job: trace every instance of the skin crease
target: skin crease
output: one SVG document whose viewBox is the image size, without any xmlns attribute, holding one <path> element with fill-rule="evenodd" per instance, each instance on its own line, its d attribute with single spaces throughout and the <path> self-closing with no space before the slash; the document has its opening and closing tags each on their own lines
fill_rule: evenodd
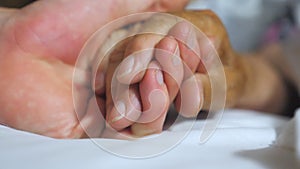
<svg viewBox="0 0 300 169">
<path fill-rule="evenodd" d="M 137 12 L 150 11 L 156 11 L 179 10 L 183 8 L 187 2 L 186 0 L 179 0 L 175 2 L 154 0 L 137 1 L 132 5 L 133 1 L 116 0 L 112 1 L 108 0 L 103 1 L 89 0 L 84 1 L 80 0 L 58 0 L 46 1 L 40 0 L 20 10 L 6 11 L 1 10 L 0 45 L 0 78 L 2 79 L 0 83 L 0 103 L 1 107 L 0 112 L 0 123 L 18 129 L 57 138 L 77 138 L 86 136 L 81 126 L 74 111 L 72 96 L 72 76 L 76 59 L 81 48 L 84 43 L 91 34 L 100 27 L 112 20 L 124 15 Z M 95 107 L 91 107 L 89 103 L 83 103 L 82 107 L 84 111 L 79 113 L 80 120 L 84 121 L 84 128 L 97 128 L 101 131 L 104 123 L 98 118 L 92 118 Z M 83 95 L 82 100 L 89 100 L 91 90 L 83 88 L 79 85 L 77 90 L 82 90 Z M 98 101 L 101 110 L 103 110 L 105 106 L 102 101 Z M 99 132 L 94 132 L 92 136 L 96 137 L 99 136 Z M 100 10 L 102 18 L 98 18 Z M 121 11 L 119 6 L 122 6 Z"/>
<path fill-rule="evenodd" d="M 1 94 L 0 101 L 1 108 L 0 115 L 0 123 L 19 129 L 57 138 L 78 138 L 87 136 L 80 125 L 74 110 L 72 98 L 72 75 L 74 68 L 74 63 L 83 44 L 86 40 L 97 28 L 114 19 L 132 12 L 177 10 L 181 9 L 187 1 L 144 1 L 140 1 L 135 5 L 130 5 L 133 1 L 107 1 L 108 6 L 122 6 L 129 11 L 122 11 L 118 8 L 103 8 L 99 1 L 92 0 L 82 1 L 56 0 L 52 1 L 39 1 L 23 9 L 14 11 L 5 11 L 1 18 L 0 43 L 0 66 L 3 70 L 0 74 L 0 78 L 5 80 L 0 82 L 0 90 Z M 176 51 L 177 45 L 180 50 L 184 61 L 195 71 L 200 87 L 204 89 L 204 103 L 199 104 L 198 108 L 208 106 L 209 90 L 205 81 L 205 76 L 201 70 L 201 66 L 193 65 L 191 61 L 183 58 L 188 51 L 185 46 L 173 39 L 164 39 L 154 44 L 158 48 L 166 49 L 172 53 Z M 267 104 L 274 103 L 270 98 L 270 94 L 264 97 L 258 97 L 263 99 L 262 105 L 258 104 L 256 99 L 258 95 L 253 90 L 258 85 L 250 82 L 248 87 L 244 86 L 242 91 L 233 93 L 231 106 L 265 109 Z M 104 123 L 93 113 L 97 107 L 93 107 L 91 99 L 89 103 L 85 103 L 81 106 L 83 110 L 78 115 L 84 126 L 89 132 L 89 136 L 98 137 L 101 133 Z M 139 123 L 129 123 L 134 134 L 138 136 L 161 132 L 166 110 L 164 109 L 156 121 L 143 125 Z M 244 71 L 247 76 L 255 79 L 257 73 L 251 70 L 264 70 L 274 83 L 279 84 L 276 88 L 282 89 L 277 76 L 270 67 L 261 61 L 258 67 L 246 66 Z M 165 86 L 163 90 L 168 97 L 165 101 L 166 108 L 176 97 L 178 89 L 169 86 L 173 82 L 164 75 L 164 84 L 156 83 Z M 224 54 L 223 63 L 232 65 L 239 71 L 243 65 L 247 65 L 246 61 Z M 206 21 L 217 24 L 209 29 L 198 25 L 203 29 L 211 30 L 211 36 L 215 35 L 215 30 L 223 29 L 219 22 L 215 22 L 214 15 L 205 13 L 198 15 L 211 16 Z M 89 100 L 92 91 L 79 85 L 75 87 L 82 91 L 82 100 Z M 158 73 L 153 70 L 146 72 L 149 76 L 148 83 L 143 83 L 147 85 L 156 82 Z M 93 101 L 98 102 L 101 110 L 105 110 L 104 100 L 100 97 Z M 233 52 L 227 43 L 221 45 L 220 49 L 224 48 L 229 53 Z M 132 95 L 134 100 L 140 98 L 140 93 L 134 91 Z M 196 18 L 195 14 L 182 14 L 188 19 Z M 98 10 L 102 12 L 103 20 L 99 20 Z M 169 34 L 176 37 L 176 27 Z M 143 101 L 141 105 L 138 100 L 135 106 L 146 106 Z M 228 78 L 234 77 L 236 71 L 231 72 Z M 228 38 L 222 36 L 214 39 L 221 40 Z M 264 85 L 259 84 L 260 89 L 265 90 Z M 124 127 L 120 127 L 121 132 L 125 132 Z M 237 96 L 241 97 L 240 101 L 236 101 Z M 263 82 L 263 78 L 258 78 L 259 82 Z M 249 65 L 257 64 L 255 60 Z M 216 46 L 221 42 L 215 41 Z M 236 61 L 241 64 L 232 64 Z M 143 97 L 147 98 L 147 92 Z M 95 128 L 100 130 L 95 132 Z M 151 87 L 160 87 L 155 85 Z M 195 114 L 185 116 L 194 116 Z"/>
<path fill-rule="evenodd" d="M 134 51 L 138 51 L 148 47 L 154 47 L 174 53 L 179 50 L 180 56 L 192 71 L 193 75 L 185 75 L 177 78 L 183 92 L 188 93 L 180 97 L 177 87 L 172 86 L 172 81 L 168 80 L 168 75 L 164 74 L 163 78 L 164 80 L 163 85 L 169 87 L 168 90 L 160 89 L 160 85 L 157 85 L 155 77 L 147 76 L 147 74 L 154 73 L 154 70 L 148 69 L 143 77 L 139 75 L 134 79 L 133 84 L 139 83 L 140 88 L 139 93 L 132 93 L 137 98 L 141 98 L 139 106 L 135 109 L 146 110 L 150 107 L 143 98 L 149 98 L 149 93 L 146 89 L 159 90 L 166 95 L 171 97 L 160 100 L 160 103 L 164 103 L 167 107 L 173 100 L 178 111 L 182 105 L 185 112 L 178 113 L 186 117 L 195 117 L 201 109 L 208 110 L 210 105 L 211 92 L 209 78 L 201 62 L 205 62 L 209 67 L 210 59 L 205 57 L 211 48 L 207 47 L 207 42 L 198 39 L 196 43 L 190 43 L 193 39 L 192 31 L 185 23 L 179 23 L 175 25 L 170 21 L 161 20 L 165 26 L 169 24 L 167 37 L 160 37 L 157 35 L 138 35 L 131 39 L 127 46 L 122 45 L 115 50 L 119 53 L 111 56 L 115 58 L 120 57 L 111 61 L 108 69 L 107 88 L 110 83 L 114 69 L 117 65 L 121 64 L 122 59 L 128 57 L 133 52 L 126 52 L 134 47 Z M 280 76 L 274 68 L 257 54 L 246 57 L 240 57 L 247 54 L 238 54 L 231 48 L 226 30 L 221 22 L 213 12 L 204 10 L 205 11 L 186 11 L 171 13 L 185 19 L 191 22 L 208 36 L 218 53 L 223 64 L 226 78 L 227 93 L 226 94 L 226 107 L 232 107 L 253 109 L 273 113 L 280 113 L 284 108 L 286 97 L 286 89 Z M 165 120 L 165 108 L 151 113 L 157 114 L 160 118 L 151 122 L 143 123 L 136 121 L 131 121 L 119 115 L 118 109 L 113 109 L 113 103 L 111 102 L 110 87 L 107 91 L 107 102 L 108 108 L 106 117 L 109 124 L 109 131 L 113 128 L 121 133 L 112 132 L 109 136 L 120 138 L 119 134 L 124 132 L 129 133 L 135 136 L 142 136 L 161 132 L 163 124 Z M 158 61 L 156 65 L 173 65 L 171 64 L 165 64 L 169 58 L 159 58 L 155 52 L 153 60 Z M 183 39 L 188 44 L 198 44 L 192 47 L 195 53 L 190 53 L 188 47 L 180 41 L 174 39 L 176 38 Z M 145 25 L 154 25 L 157 20 L 152 18 Z M 198 87 L 191 83 L 190 76 L 195 77 Z M 131 64 L 125 64 L 124 70 L 130 69 Z M 120 83 L 128 84 L 125 78 L 122 78 Z M 200 54 L 201 60 L 197 59 L 197 52 L 202 51 Z M 265 84 L 266 77 L 272 85 Z M 144 118 L 145 114 L 139 113 L 140 118 Z M 129 101 L 124 101 L 126 106 Z M 148 58 L 144 56 L 139 59 Z M 108 119 L 118 119 L 112 121 Z M 147 63 L 151 65 L 152 61 Z M 181 100 L 184 102 L 180 105 Z M 172 57 L 171 55 L 165 57 Z M 153 84 L 147 87 L 151 83 Z"/>
</svg>

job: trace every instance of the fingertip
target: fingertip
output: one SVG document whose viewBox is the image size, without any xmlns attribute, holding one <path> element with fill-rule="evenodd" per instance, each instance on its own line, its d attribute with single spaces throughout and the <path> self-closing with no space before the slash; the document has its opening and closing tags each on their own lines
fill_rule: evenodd
<svg viewBox="0 0 300 169">
<path fill-rule="evenodd" d="M 168 33 L 168 35 L 174 37 L 178 43 L 179 48 L 180 52 L 180 56 L 183 61 L 185 65 L 184 66 L 185 70 L 190 69 L 187 71 L 195 72 L 197 68 L 200 61 L 200 48 L 196 33 L 194 28 L 192 24 L 191 24 L 186 21 L 181 21 L 176 24 L 176 25 L 172 27 Z M 186 79 L 186 74 L 185 77 Z"/>
<path fill-rule="evenodd" d="M 188 79 L 184 81 L 180 89 L 180 96 L 177 96 L 175 103 L 176 108 L 181 115 L 188 118 L 196 117 L 201 109 L 203 105 L 203 92 L 202 85 L 201 81 L 198 81 L 195 76 L 193 76 Z"/>
<path fill-rule="evenodd" d="M 136 51 L 138 52 L 131 55 L 130 55 L 123 60 L 118 67 L 116 77 L 119 82 L 123 84 L 133 84 L 141 81 L 144 75 L 145 71 L 149 64 L 152 58 L 152 50 L 144 50 L 142 51 Z"/>
<path fill-rule="evenodd" d="M 178 45 L 176 39 L 171 36 L 168 36 L 163 38 L 157 43 L 156 48 L 161 49 L 168 51 L 172 53 L 176 53 L 175 52 L 178 47 Z"/>
<path fill-rule="evenodd" d="M 112 128 L 118 131 L 123 129 L 127 127 L 132 123 L 126 119 L 125 116 L 126 110 L 126 106 L 124 102 L 118 101 L 115 106 L 114 105 L 112 109 L 109 113 L 107 117 L 107 122 L 110 126 Z"/>
<path fill-rule="evenodd" d="M 117 76 L 118 81 L 124 84 L 130 84 L 134 77 L 135 76 L 133 70 L 134 72 L 135 57 L 133 56 L 129 56 L 123 59 L 123 60 L 118 67 Z"/>
<path fill-rule="evenodd" d="M 113 128 L 119 131 L 131 125 L 132 124 L 140 117 L 141 113 L 141 103 L 140 99 L 139 94 L 136 88 L 131 87 L 128 91 L 123 91 L 121 97 L 116 100 L 114 100 L 114 105 L 113 103 L 112 109 L 109 113 L 107 117 L 107 121 L 110 125 Z"/>
<path fill-rule="evenodd" d="M 141 96 L 143 107 L 143 113 L 137 122 L 131 126 L 131 131 L 134 136 L 142 137 L 147 135 L 159 133 L 162 131 L 167 112 L 169 105 L 169 100 L 168 93 L 162 72 L 161 72 L 159 64 L 154 61 L 150 63 L 149 68 L 146 72 L 145 76 L 140 84 L 140 88 Z"/>
<path fill-rule="evenodd" d="M 136 136 L 137 137 L 141 137 L 153 134 L 156 134 L 162 132 L 162 126 L 155 126 L 147 124 L 137 123 L 136 123 L 131 126 L 131 131 L 132 135 Z"/>
<path fill-rule="evenodd" d="M 143 113 L 139 120 L 139 122 L 143 122 L 144 123 L 148 122 L 153 121 L 158 118 L 161 114 L 163 112 L 168 108 L 169 103 L 169 99 L 168 92 L 164 79 L 163 75 L 157 62 L 154 61 L 150 63 L 149 68 L 146 72 L 146 73 L 144 77 L 139 86 L 140 87 L 140 91 L 143 108 Z"/>
<path fill-rule="evenodd" d="M 186 21 L 181 21 L 177 23 L 169 30 L 168 35 L 175 37 L 177 39 L 184 41 L 188 40 L 189 34 L 191 33 L 192 29 L 192 25 Z"/>
<path fill-rule="evenodd" d="M 117 78 L 121 83 L 126 84 L 131 84 L 136 83 L 141 81 L 148 66 L 153 57 L 153 48 L 161 38 L 161 36 L 159 36 L 152 34 L 144 34 L 142 35 L 137 35 L 133 38 L 131 40 L 127 46 L 124 54 L 125 58 L 120 65 L 119 70 L 117 76 Z"/>
</svg>

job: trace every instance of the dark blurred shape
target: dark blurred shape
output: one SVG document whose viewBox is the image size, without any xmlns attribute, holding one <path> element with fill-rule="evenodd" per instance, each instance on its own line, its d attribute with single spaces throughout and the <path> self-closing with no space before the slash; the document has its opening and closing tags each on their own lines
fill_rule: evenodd
<svg viewBox="0 0 300 169">
<path fill-rule="evenodd" d="M 4 7 L 15 8 L 20 8 L 25 6 L 33 2 L 34 1 L 36 0 L 0 0 L 0 7 Z"/>
</svg>

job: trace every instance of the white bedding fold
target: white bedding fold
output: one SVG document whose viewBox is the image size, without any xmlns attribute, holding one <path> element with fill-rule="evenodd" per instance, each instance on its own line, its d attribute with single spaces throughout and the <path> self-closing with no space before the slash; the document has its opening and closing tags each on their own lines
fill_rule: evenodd
<svg viewBox="0 0 300 169">
<path fill-rule="evenodd" d="M 200 134 L 199 129 L 203 125 L 203 121 L 197 121 L 195 126 L 188 136 L 177 146 L 165 153 L 152 158 L 142 159 L 131 159 L 119 157 L 105 151 L 98 147 L 95 143 L 108 144 L 129 151 L 136 149 L 130 141 L 121 141 L 105 139 L 95 139 L 93 143 L 90 139 L 80 140 L 59 140 L 19 131 L 3 126 L 0 127 L 0 168 L 8 168 L 12 169 L 23 168 L 50 168 L 64 169 L 67 168 L 77 169 L 82 168 L 94 169 L 99 168 L 136 168 L 140 169 L 155 168 L 217 168 L 226 168 L 237 169 L 244 168 L 255 169 L 278 168 L 288 168 L 292 169 L 297 167 L 297 161 L 295 157 L 295 150 L 284 148 L 282 142 L 278 141 L 274 144 L 279 132 L 279 139 L 284 138 L 281 132 L 285 132 L 284 128 L 289 122 L 288 120 L 274 116 L 266 115 L 253 112 L 238 110 L 228 110 L 224 115 L 221 122 L 213 136 L 204 144 L 199 144 L 199 138 Z M 180 133 L 181 128 L 184 132 L 184 128 L 189 121 L 173 127 L 162 134 L 164 140 L 171 139 Z M 148 145 L 138 151 L 145 151 L 148 149 L 155 149 L 156 146 L 160 146 L 161 142 L 157 142 Z M 297 116 L 294 120 L 298 126 L 297 133 L 299 133 L 299 112 Z M 299 140 L 295 143 L 299 144 Z"/>
</svg>

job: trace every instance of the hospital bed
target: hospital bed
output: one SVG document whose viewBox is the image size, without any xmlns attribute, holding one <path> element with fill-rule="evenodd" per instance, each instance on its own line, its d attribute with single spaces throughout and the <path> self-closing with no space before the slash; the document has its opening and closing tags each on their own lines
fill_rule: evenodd
<svg viewBox="0 0 300 169">
<path fill-rule="evenodd" d="M 140 157 L 138 158 L 121 156 L 104 148 L 103 145 L 112 145 L 126 152 L 134 152 L 139 153 L 148 152 L 164 145 L 164 143 L 180 134 L 180 130 L 184 131 L 191 121 L 186 121 L 178 124 L 160 134 L 162 136 L 160 141 L 144 144 L 142 148 L 136 149 L 135 145 L 138 145 L 140 141 L 127 141 L 104 139 L 91 139 L 73 140 L 55 139 L 20 131 L 0 125 L 0 169 L 31 169 L 35 168 L 52 169 L 64 169 L 68 168 L 77 169 L 85 168 L 89 169 L 110 168 L 150 169 L 155 168 L 203 168 L 216 169 L 225 168 L 238 169 L 242 168 L 247 169 L 282 169 L 284 168 L 295 169 L 299 168 L 300 156 L 300 109 L 293 119 L 287 119 L 282 117 L 264 114 L 259 112 L 240 110 L 226 110 L 217 128 L 211 137 L 205 143 L 200 143 L 200 129 L 204 124 L 205 120 L 198 120 L 186 137 L 171 148 L 166 151 L 152 155 L 151 157 Z"/>
</svg>

